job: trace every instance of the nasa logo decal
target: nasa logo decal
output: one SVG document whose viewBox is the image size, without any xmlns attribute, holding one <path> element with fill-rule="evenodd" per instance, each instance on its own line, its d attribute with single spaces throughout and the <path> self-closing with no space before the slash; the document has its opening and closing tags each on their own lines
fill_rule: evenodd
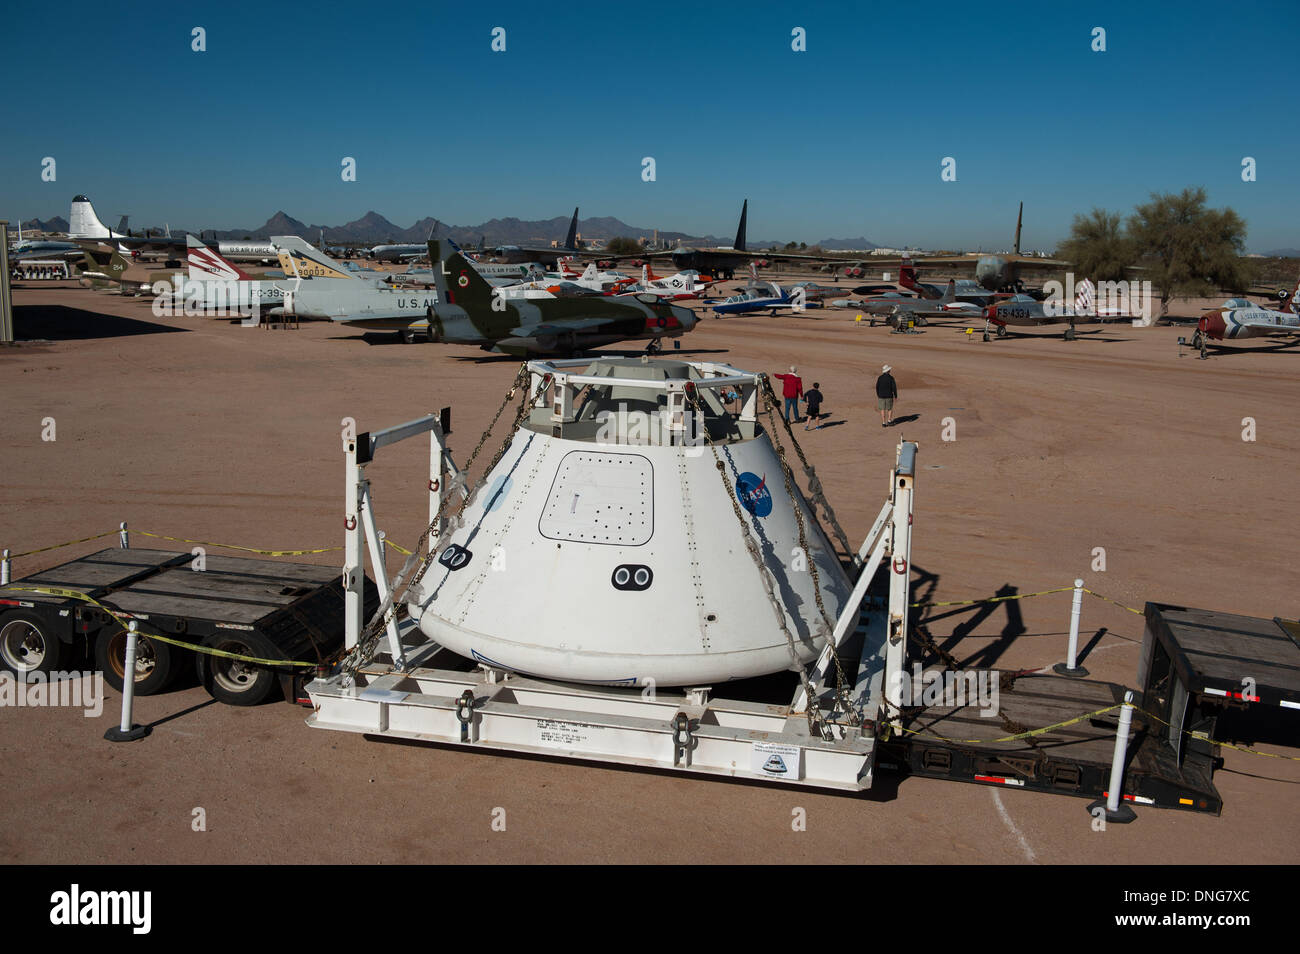
<svg viewBox="0 0 1300 954">
<path fill-rule="evenodd" d="M 750 472 L 743 472 L 736 482 L 736 494 L 743 507 L 756 517 L 766 517 L 772 512 L 773 504 L 771 494 L 766 485 L 766 477 L 761 478 Z"/>
<path fill-rule="evenodd" d="M 458 279 L 458 283 L 460 287 L 464 288 L 468 286 L 469 280 L 466 273 L 462 272 Z"/>
</svg>

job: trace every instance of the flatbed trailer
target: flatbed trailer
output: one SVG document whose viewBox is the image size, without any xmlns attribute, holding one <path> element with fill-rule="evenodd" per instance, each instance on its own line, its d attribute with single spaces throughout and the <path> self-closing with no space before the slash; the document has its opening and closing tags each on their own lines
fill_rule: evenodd
<svg viewBox="0 0 1300 954">
<path fill-rule="evenodd" d="M 1219 814 L 1223 802 L 1211 778 L 1220 761 L 1216 724 L 1225 710 L 1236 709 L 1248 719 L 1272 708 L 1295 716 L 1285 735 L 1294 743 L 1300 731 L 1300 624 L 1279 618 L 1268 619 L 1148 602 L 1139 681 L 1141 689 L 1129 731 L 1121 797 L 1125 802 Z M 878 766 L 909 774 L 1097 798 L 1106 797 L 1125 688 L 1116 684 L 1061 676 L 1001 672 L 999 708 L 996 718 L 984 718 L 976 706 L 925 706 L 910 712 L 902 737 L 879 745 Z M 1105 709 L 1111 710 L 1076 722 L 1079 716 Z M 1048 730 L 1016 739 L 1030 729 Z"/>
<path fill-rule="evenodd" d="M 134 685 L 136 694 L 147 695 L 165 690 L 187 665 L 195 667 L 201 683 L 217 700 L 236 705 L 253 705 L 265 699 L 278 684 L 288 700 L 302 700 L 302 681 L 316 676 L 314 668 L 258 664 L 186 651 L 184 647 L 148 638 L 151 633 L 187 643 L 265 660 L 325 663 L 342 647 L 344 595 L 341 572 L 327 566 L 149 549 L 109 548 L 0 586 L 0 662 L 11 671 L 52 673 L 78 657 L 91 656 L 112 687 L 122 688 L 126 639 L 121 623 L 96 603 L 113 610 L 121 618 L 140 622 Z M 365 604 L 372 613 L 379 603 L 374 583 L 364 579 Z"/>
</svg>

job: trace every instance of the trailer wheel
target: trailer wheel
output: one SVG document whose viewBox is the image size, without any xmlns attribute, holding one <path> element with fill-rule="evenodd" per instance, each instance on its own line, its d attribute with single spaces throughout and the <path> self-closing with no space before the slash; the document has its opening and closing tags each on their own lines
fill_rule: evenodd
<svg viewBox="0 0 1300 954">
<path fill-rule="evenodd" d="M 138 634 L 134 678 L 134 693 L 141 696 L 159 693 L 171 682 L 179 670 L 178 660 L 179 650 L 167 644 L 156 641 L 143 634 Z M 123 690 L 127 636 L 126 631 L 115 627 L 113 631 L 105 629 L 95 641 L 95 661 L 107 684 L 119 693 Z"/>
<path fill-rule="evenodd" d="M 35 614 L 18 609 L 0 616 L 0 662 L 4 669 L 22 677 L 29 673 L 38 672 L 47 674 L 60 668 L 65 648 L 57 636 L 47 631 L 45 623 Z"/>
<path fill-rule="evenodd" d="M 212 697 L 226 704 L 238 706 L 254 706 L 264 701 L 278 682 L 277 672 L 259 665 L 221 657 L 197 654 L 197 667 L 200 683 Z M 205 638 L 202 644 L 206 647 L 257 658 L 281 658 L 282 654 L 264 637 L 256 633 L 242 633 L 238 635 L 222 633 Z"/>
</svg>

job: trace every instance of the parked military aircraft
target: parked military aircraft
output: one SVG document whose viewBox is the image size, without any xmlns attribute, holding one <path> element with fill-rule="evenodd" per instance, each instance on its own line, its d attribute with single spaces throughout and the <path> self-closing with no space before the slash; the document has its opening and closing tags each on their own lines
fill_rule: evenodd
<svg viewBox="0 0 1300 954">
<path fill-rule="evenodd" d="M 530 262 L 536 261 L 549 268 L 555 268 L 560 259 L 578 255 L 582 250 L 576 247 L 577 239 L 578 210 L 576 206 L 566 235 L 560 245 L 552 247 L 535 247 L 511 245 L 502 245 L 483 250 L 483 257 L 489 256 L 497 262 L 506 264 Z"/>
<path fill-rule="evenodd" d="M 486 350 L 520 356 L 542 353 L 568 353 L 625 340 L 647 340 L 651 351 L 660 349 L 664 338 L 677 337 L 693 329 L 697 320 L 693 311 L 646 296 L 566 298 L 509 300 L 495 290 L 462 254 L 455 252 L 445 258 L 441 242 L 432 239 L 429 243 L 438 301 L 428 310 L 431 340 L 478 345 Z"/>
<path fill-rule="evenodd" d="M 11 263 L 26 261 L 52 259 L 81 259 L 83 249 L 75 243 L 62 241 L 25 239 L 22 233 L 21 221 L 17 229 L 16 243 L 8 250 L 8 258 Z"/>
<path fill-rule="evenodd" d="M 736 271 L 752 263 L 765 265 L 772 261 L 790 261 L 823 262 L 828 260 L 828 256 L 809 255 L 800 253 L 772 252 L 751 252 L 746 249 L 747 198 L 743 204 L 735 240 L 731 248 L 695 248 L 680 246 L 667 250 L 645 251 L 623 256 L 596 255 L 603 261 L 613 262 L 632 259 L 647 260 L 668 257 L 679 271 L 692 270 L 716 276 L 721 280 L 734 280 Z"/>
<path fill-rule="evenodd" d="M 701 281 L 701 277 L 697 272 L 689 271 L 679 272 L 671 276 L 664 278 L 654 276 L 648 264 L 642 266 L 641 281 L 626 286 L 622 291 L 627 294 L 650 294 L 662 299 L 673 300 L 695 299 L 707 293 L 713 282 Z"/>
<path fill-rule="evenodd" d="M 1217 341 L 1278 335 L 1300 335 L 1300 315 L 1297 311 L 1296 295 L 1300 288 L 1298 283 L 1296 290 L 1290 293 L 1280 311 L 1268 309 L 1244 299 L 1230 299 L 1219 308 L 1205 313 L 1199 320 L 1192 341 L 1192 346 L 1204 351 L 1208 339 Z"/>
<path fill-rule="evenodd" d="M 935 256 L 917 257 L 910 260 L 915 266 L 972 269 L 976 283 L 986 291 L 996 292 L 1026 293 L 1021 272 L 1061 270 L 1067 268 L 1071 263 L 1065 261 L 1021 254 L 1020 250 L 1023 215 L 1023 201 L 1018 215 L 1013 254 L 972 253 L 954 256 Z M 906 259 L 881 259 L 876 264 L 899 264 L 900 268 Z"/>
<path fill-rule="evenodd" d="M 1100 322 L 1110 319 L 1136 318 L 1129 306 L 1109 306 L 1098 308 L 1092 299 L 1095 289 L 1091 281 L 1086 280 L 1078 286 L 1078 293 L 1073 307 L 1055 301 L 1041 301 L 1031 296 L 1019 294 L 993 302 L 982 311 L 986 320 L 983 339 L 988 342 L 990 326 L 994 327 L 998 338 L 1006 337 L 1008 327 L 1036 327 L 1044 325 L 1067 323 L 1062 340 L 1076 340 L 1076 324 Z M 1153 318 L 1148 315 L 1141 323 L 1150 324 Z"/>
<path fill-rule="evenodd" d="M 281 279 L 267 279 L 251 275 L 226 259 L 193 235 L 187 235 L 187 256 L 188 272 L 185 283 L 174 282 L 171 297 L 174 306 L 206 311 L 247 312 L 253 309 L 259 314 L 282 304 L 286 293 L 294 286 L 292 281 Z"/>
<path fill-rule="evenodd" d="M 186 239 L 168 235 L 133 235 L 126 228 L 127 217 L 123 216 L 118 230 L 111 229 L 99 220 L 91 202 L 86 195 L 77 195 L 72 200 L 69 222 L 69 238 L 83 245 L 88 241 L 110 243 L 123 253 L 137 256 L 145 252 L 163 252 L 177 257 L 188 248 Z M 241 241 L 222 241 L 215 242 L 218 253 L 229 260 L 274 262 L 276 255 L 269 242 L 257 240 Z"/>
<path fill-rule="evenodd" d="M 964 314 L 979 315 L 979 305 L 957 300 L 954 281 L 950 280 L 939 299 L 929 299 L 907 296 L 894 291 L 870 298 L 832 302 L 834 306 L 858 309 L 871 315 L 870 324 L 874 327 L 878 318 L 883 318 L 887 324 L 897 327 L 902 320 L 913 318 L 916 324 L 924 325 L 932 318 Z"/>
</svg>

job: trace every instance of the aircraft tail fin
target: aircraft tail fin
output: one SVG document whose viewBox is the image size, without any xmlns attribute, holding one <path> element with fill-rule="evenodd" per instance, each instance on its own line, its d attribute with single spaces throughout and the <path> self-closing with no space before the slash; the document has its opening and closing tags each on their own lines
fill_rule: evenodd
<svg viewBox="0 0 1300 954">
<path fill-rule="evenodd" d="M 187 234 L 187 248 L 188 278 L 192 281 L 214 280 L 235 281 L 251 281 L 253 277 L 224 258 L 219 253 L 191 234 Z"/>
<path fill-rule="evenodd" d="M 586 268 L 580 277 L 583 281 L 593 282 L 597 280 L 598 274 L 596 264 L 593 262 L 588 264 Z"/>
<path fill-rule="evenodd" d="M 656 276 L 653 272 L 653 266 L 648 260 L 643 268 L 645 269 L 644 275 L 647 280 L 658 280 L 661 276 Z"/>
<path fill-rule="evenodd" d="M 495 294 L 493 288 L 459 251 L 445 257 L 441 242 L 433 238 L 428 242 L 429 254 L 439 301 L 452 305 L 458 305 L 470 312 L 491 308 Z"/>
<path fill-rule="evenodd" d="M 82 266 L 85 272 L 91 273 L 96 277 L 103 278 L 112 281 L 120 281 L 131 265 L 116 248 L 106 244 L 82 247 Z"/>
<path fill-rule="evenodd" d="M 955 285 L 955 280 L 950 279 L 939 302 L 942 305 L 951 303 L 956 300 Z"/>
<path fill-rule="evenodd" d="M 578 217 L 578 208 L 576 206 L 566 235 L 563 248 L 572 249 L 576 248 Z"/>
<path fill-rule="evenodd" d="M 286 275 L 293 275 L 297 277 L 323 277 L 356 279 L 357 275 L 347 270 L 340 264 L 298 236 L 273 236 L 269 239 L 277 252 L 281 267 Z"/>
<path fill-rule="evenodd" d="M 110 230 L 98 218 L 91 202 L 86 195 L 76 195 L 72 201 L 70 213 L 68 234 L 70 238 L 111 238 Z"/>
<path fill-rule="evenodd" d="M 1023 216 L 1023 201 L 1020 201 L 1019 207 L 1017 223 L 1014 242 L 1014 252 L 1017 256 L 1021 254 L 1021 236 Z"/>
<path fill-rule="evenodd" d="M 648 263 L 643 263 L 641 271 L 641 281 L 642 285 L 647 285 L 652 279 L 650 271 L 650 267 Z"/>
<path fill-rule="evenodd" d="M 747 205 L 747 198 L 742 205 L 742 211 L 734 243 L 734 248 L 739 251 L 746 251 Z"/>
<path fill-rule="evenodd" d="M 899 284 L 906 289 L 913 290 L 917 289 L 917 272 L 912 260 L 910 257 L 903 257 L 900 263 Z"/>
</svg>

